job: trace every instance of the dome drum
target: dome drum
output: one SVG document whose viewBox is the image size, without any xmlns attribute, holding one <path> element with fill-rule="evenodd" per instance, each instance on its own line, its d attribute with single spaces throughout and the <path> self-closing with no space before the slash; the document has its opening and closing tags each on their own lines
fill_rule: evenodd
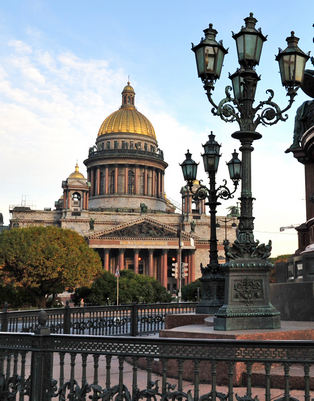
<svg viewBox="0 0 314 401">
<path fill-rule="evenodd" d="M 111 159 L 116 157 L 119 158 L 131 158 L 135 160 L 144 160 L 148 161 L 149 160 L 153 161 L 153 160 L 157 161 L 162 162 L 163 168 L 166 168 L 168 164 L 164 161 L 163 152 L 159 149 L 153 152 L 148 150 L 132 149 L 119 149 L 119 148 L 99 150 L 98 151 L 96 147 L 90 148 L 88 160 L 87 158 L 83 163 L 88 166 L 92 160 L 99 159 L 101 160 L 106 159 Z"/>
<path fill-rule="evenodd" d="M 90 210 L 105 210 L 112 211 L 116 209 L 125 210 L 133 210 L 136 212 L 140 212 L 140 204 L 143 203 L 147 206 L 148 212 L 152 211 L 156 211 L 165 212 L 166 208 L 166 199 L 155 199 L 157 198 L 129 195 L 123 195 L 125 196 L 117 195 L 111 195 L 109 196 L 97 196 L 89 199 L 89 206 Z"/>
</svg>

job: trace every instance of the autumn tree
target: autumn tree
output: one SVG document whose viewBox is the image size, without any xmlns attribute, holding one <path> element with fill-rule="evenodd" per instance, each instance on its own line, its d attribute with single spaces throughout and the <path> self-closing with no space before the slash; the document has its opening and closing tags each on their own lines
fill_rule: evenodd
<svg viewBox="0 0 314 401">
<path fill-rule="evenodd" d="M 0 278 L 4 284 L 22 288 L 26 290 L 41 308 L 45 308 L 49 295 L 60 293 L 69 287 L 73 288 L 80 286 L 90 286 L 92 281 L 101 274 L 101 261 L 99 255 L 87 245 L 83 237 L 73 230 L 50 227 L 32 227 L 11 229 L 0 234 Z"/>
</svg>

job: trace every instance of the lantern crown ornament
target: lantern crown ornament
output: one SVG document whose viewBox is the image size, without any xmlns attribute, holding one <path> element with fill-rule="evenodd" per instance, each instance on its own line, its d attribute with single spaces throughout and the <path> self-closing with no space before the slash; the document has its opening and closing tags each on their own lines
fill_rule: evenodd
<svg viewBox="0 0 314 401">
<path fill-rule="evenodd" d="M 197 46 L 191 45 L 196 57 L 198 75 L 202 80 L 209 102 L 213 105 L 212 112 L 226 122 L 238 122 L 241 131 L 254 132 L 259 124 L 266 126 L 275 124 L 279 121 L 285 121 L 288 117 L 284 114 L 292 105 L 298 89 L 302 84 L 306 62 L 309 57 L 298 46 L 299 38 L 295 37 L 294 32 L 287 38 L 288 46 L 284 51 L 280 50 L 276 58 L 279 63 L 282 85 L 286 88 L 289 99 L 288 107 L 281 109 L 273 100 L 275 92 L 269 88 L 266 92 L 270 96 L 265 100 L 259 102 L 254 108 L 257 83 L 261 80 L 254 68 L 259 64 L 263 45 L 268 38 L 262 34 L 261 29 L 255 29 L 257 20 L 252 13 L 244 19 L 245 24 L 238 33 L 231 33 L 236 42 L 239 66 L 234 74 L 229 75 L 233 85 L 225 88 L 226 97 L 216 104 L 212 96 L 216 79 L 220 77 L 224 56 L 228 52 L 221 43 L 216 41 L 217 32 L 211 24 L 204 30 L 205 36 Z M 253 139 L 260 139 L 260 134 L 256 133 Z M 233 96 L 230 92 L 233 88 Z"/>
<path fill-rule="evenodd" d="M 248 67 L 252 68 L 259 64 L 263 43 L 268 39 L 262 33 L 260 27 L 257 31 L 255 27 L 257 19 L 253 17 L 253 13 L 250 13 L 250 16 L 244 19 L 245 23 L 245 27 L 242 27 L 240 31 L 235 35 L 232 31 L 232 35 L 236 42 L 237 48 L 238 60 L 240 65 L 245 68 Z"/>
<path fill-rule="evenodd" d="M 188 149 L 186 155 L 185 153 L 186 159 L 182 162 L 184 163 L 180 164 L 184 178 L 186 181 L 191 182 L 193 183 L 196 179 L 197 175 L 197 168 L 199 163 L 197 163 L 191 158 L 192 154 L 191 154 Z"/>
<path fill-rule="evenodd" d="M 305 65 L 310 56 L 310 53 L 306 54 L 298 47 L 299 38 L 296 37 L 294 31 L 292 31 L 290 36 L 286 38 L 287 44 L 288 42 L 288 47 L 282 51 L 279 47 L 279 52 L 275 59 L 279 62 L 280 73 L 281 77 L 282 85 L 288 89 L 288 91 L 297 87 L 297 88 L 302 84 L 304 75 Z"/>
<path fill-rule="evenodd" d="M 228 53 L 228 49 L 224 49 L 222 41 L 218 42 L 216 40 L 217 30 L 213 29 L 213 24 L 209 24 L 209 27 L 203 31 L 205 34 L 205 38 L 202 38 L 199 44 L 195 46 L 192 42 L 192 50 L 195 54 L 198 72 L 198 76 L 203 80 L 201 81 L 207 80 L 214 81 L 219 78 L 221 73 L 224 57 Z"/>
</svg>

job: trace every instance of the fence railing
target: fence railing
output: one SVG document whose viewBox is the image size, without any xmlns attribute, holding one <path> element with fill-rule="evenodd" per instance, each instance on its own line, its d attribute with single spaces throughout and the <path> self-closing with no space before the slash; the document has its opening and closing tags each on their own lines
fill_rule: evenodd
<svg viewBox="0 0 314 401">
<path fill-rule="evenodd" d="M 233 340 L 175 339 L 144 337 L 114 337 L 50 334 L 46 322 L 43 310 L 39 319 L 40 325 L 35 333 L 0 333 L 0 400 L 36 401 L 67 400 L 74 401 L 95 400 L 140 401 L 234 401 L 271 400 L 275 398 L 282 401 L 310 400 L 313 396 L 313 375 L 310 370 L 314 363 L 314 341 L 255 341 Z M 262 371 L 262 390 L 254 386 L 254 372 L 256 367 Z M 273 370 L 282 370 L 282 381 L 273 382 Z M 301 370 L 300 377 L 296 381 L 291 372 L 298 366 Z"/>
<path fill-rule="evenodd" d="M 47 324 L 51 333 L 60 334 L 114 335 L 134 336 L 155 333 L 164 328 L 165 318 L 167 314 L 174 313 L 195 313 L 196 303 L 178 303 L 156 304 L 139 304 L 112 306 L 70 307 L 68 303 L 64 308 L 56 309 L 47 309 Z M 8 311 L 6 306 L 1 314 L 0 312 L 1 331 L 6 332 L 34 332 L 38 324 L 38 310 L 32 311 Z"/>
</svg>

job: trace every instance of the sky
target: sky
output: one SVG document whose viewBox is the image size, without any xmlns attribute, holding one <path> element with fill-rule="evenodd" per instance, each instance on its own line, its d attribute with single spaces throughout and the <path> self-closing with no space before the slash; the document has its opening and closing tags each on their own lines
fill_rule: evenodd
<svg viewBox="0 0 314 401">
<path fill-rule="evenodd" d="M 287 104 L 286 90 L 281 86 L 278 64 L 275 59 L 279 47 L 285 49 L 287 45 L 285 40 L 292 30 L 300 38 L 299 47 L 306 52 L 313 51 L 314 21 L 314 2 L 310 0 L 298 0 L 298 10 L 293 2 L 284 4 L 279 0 L 256 2 L 227 0 L 223 3 L 199 0 L 135 0 L 131 1 L 115 0 L 1 0 L 0 5 L 0 129 L 1 146 L 0 167 L 1 171 L 0 210 L 3 214 L 5 224 L 9 224 L 9 206 L 27 204 L 39 209 L 54 207 L 54 203 L 62 194 L 61 184 L 74 170 L 77 162 L 82 173 L 87 176 L 83 161 L 88 157 L 88 148 L 94 145 L 100 125 L 106 117 L 121 106 L 121 91 L 129 79 L 136 92 L 136 107 L 153 123 L 159 145 L 169 166 L 166 171 L 165 188 L 168 197 L 180 203 L 180 190 L 184 183 L 180 166 L 188 148 L 196 162 L 201 161 L 202 146 L 212 130 L 222 148 L 217 184 L 228 178 L 227 163 L 231 158 L 231 153 L 241 145 L 230 135 L 239 129 L 237 123 L 228 124 L 213 115 L 201 82 L 197 75 L 194 54 L 191 50 L 191 43 L 198 44 L 210 22 L 218 32 L 217 37 L 229 51 L 225 58 L 221 78 L 216 83 L 213 97 L 217 104 L 224 96 L 225 87 L 230 84 L 229 76 L 238 68 L 235 44 L 231 31 L 238 32 L 244 24 L 244 20 L 252 11 L 267 40 L 264 44 L 260 65 L 255 69 L 261 78 L 258 84 L 255 104 L 268 98 L 267 89 L 273 89 L 275 93 L 274 101 L 283 109 Z M 252 190 L 254 199 L 255 237 L 262 243 L 271 239 L 273 244 L 272 256 L 294 252 L 297 248 L 297 236 L 294 228 L 280 232 L 279 228 L 299 224 L 305 221 L 304 168 L 292 155 L 284 153 L 292 142 L 295 111 L 308 97 L 300 90 L 293 106 L 288 112 L 288 120 L 269 127 L 259 126 L 257 130 L 264 136 L 254 143 L 252 158 Z M 240 195 L 239 189 L 232 200 L 222 201 L 217 215 L 226 215 L 228 207 L 237 203 Z M 208 180 L 200 162 L 199 177 L 207 185 Z M 309 61 L 306 68 L 314 68 Z"/>
</svg>

